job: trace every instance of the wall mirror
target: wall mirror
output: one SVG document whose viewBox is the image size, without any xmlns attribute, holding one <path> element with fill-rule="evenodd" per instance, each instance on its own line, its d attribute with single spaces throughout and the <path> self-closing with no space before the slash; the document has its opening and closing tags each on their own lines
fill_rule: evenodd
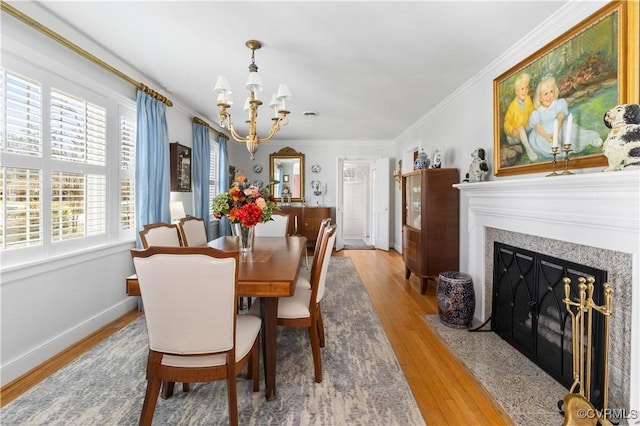
<svg viewBox="0 0 640 426">
<path fill-rule="evenodd" d="M 290 194 L 292 202 L 304 202 L 304 154 L 296 151 L 289 147 L 283 147 L 280 151 L 270 154 L 270 178 L 280 182 L 272 185 L 271 192 L 278 201 L 288 200 L 288 194 Z"/>
</svg>

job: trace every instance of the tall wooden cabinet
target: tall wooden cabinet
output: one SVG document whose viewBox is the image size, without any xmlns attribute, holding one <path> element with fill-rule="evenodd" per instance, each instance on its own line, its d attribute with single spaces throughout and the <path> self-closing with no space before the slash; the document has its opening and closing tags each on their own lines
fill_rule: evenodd
<svg viewBox="0 0 640 426">
<path fill-rule="evenodd" d="M 459 182 L 458 169 L 423 169 L 403 174 L 402 202 L 402 254 L 406 269 L 405 278 L 409 278 L 412 272 L 421 279 L 421 294 L 425 294 L 429 279 L 436 279 L 441 272 L 459 269 L 459 191 L 451 186 Z"/>
</svg>

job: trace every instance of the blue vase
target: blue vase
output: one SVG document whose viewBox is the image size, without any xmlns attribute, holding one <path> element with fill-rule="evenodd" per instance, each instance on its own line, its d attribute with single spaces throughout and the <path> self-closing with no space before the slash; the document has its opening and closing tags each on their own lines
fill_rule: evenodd
<svg viewBox="0 0 640 426">
<path fill-rule="evenodd" d="M 430 164 L 430 160 L 427 155 L 425 151 L 421 149 L 414 163 L 414 170 L 419 170 L 428 168 Z"/>
</svg>

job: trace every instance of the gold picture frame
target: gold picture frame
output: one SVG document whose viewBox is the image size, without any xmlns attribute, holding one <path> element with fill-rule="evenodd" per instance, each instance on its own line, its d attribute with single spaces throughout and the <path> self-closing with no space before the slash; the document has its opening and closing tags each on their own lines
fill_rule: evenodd
<svg viewBox="0 0 640 426">
<path fill-rule="evenodd" d="M 602 120 L 604 113 L 618 104 L 638 102 L 638 36 L 638 2 L 612 1 L 566 32 L 493 80 L 494 106 L 494 168 L 496 176 L 511 175 L 549 171 L 552 167 L 551 143 L 554 126 L 558 126 L 557 137 L 560 146 L 558 160 L 564 160 L 562 145 L 567 135 L 573 143 L 570 154 L 569 169 L 606 166 L 607 161 L 602 152 L 602 144 L 608 132 Z M 520 102 L 517 106 L 516 86 L 521 90 Z M 571 127 L 572 131 L 567 134 L 566 127 Z M 557 117 L 557 125 L 550 117 Z M 545 93 L 553 98 L 544 99 Z"/>
</svg>

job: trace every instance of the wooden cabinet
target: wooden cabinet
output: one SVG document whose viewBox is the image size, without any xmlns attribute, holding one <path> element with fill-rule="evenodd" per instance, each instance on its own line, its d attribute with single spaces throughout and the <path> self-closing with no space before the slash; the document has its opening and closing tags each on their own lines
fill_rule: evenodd
<svg viewBox="0 0 640 426">
<path fill-rule="evenodd" d="M 458 169 L 425 169 L 411 172 L 403 175 L 402 204 L 402 254 L 406 269 L 405 278 L 409 278 L 412 272 L 421 279 L 421 294 L 425 294 L 429 279 L 436 279 L 441 272 L 459 269 L 459 191 L 451 186 L 459 182 Z"/>
<path fill-rule="evenodd" d="M 308 207 L 286 206 L 280 206 L 280 211 L 289 215 L 288 234 L 295 234 L 296 232 L 306 237 L 309 245 L 314 246 L 316 241 L 321 221 L 325 218 L 332 217 L 331 207 Z"/>
</svg>

